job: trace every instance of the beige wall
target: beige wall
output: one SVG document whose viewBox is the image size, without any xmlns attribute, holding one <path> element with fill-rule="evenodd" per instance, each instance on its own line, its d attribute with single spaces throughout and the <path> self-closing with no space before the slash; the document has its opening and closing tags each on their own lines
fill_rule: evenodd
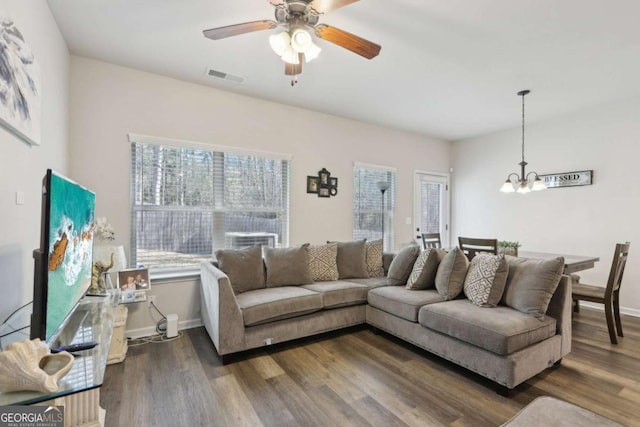
<svg viewBox="0 0 640 427">
<path fill-rule="evenodd" d="M 33 287 L 33 266 L 32 251 L 39 246 L 41 197 L 41 181 L 47 168 L 52 168 L 62 173 L 67 173 L 68 73 L 69 53 L 46 2 L 42 1 L 6 0 L 2 2 L 2 10 L 12 18 L 36 57 L 41 69 L 42 129 L 41 145 L 32 147 L 0 126 L 0 223 L 2 227 L 0 233 L 0 323 L 12 311 L 25 302 L 31 300 Z M 16 192 L 24 192 L 25 205 L 16 205 Z"/>
<path fill-rule="evenodd" d="M 397 167 L 396 245 L 413 239 L 412 226 L 405 223 L 406 218 L 412 218 L 413 189 L 412 176 L 414 169 L 447 172 L 449 167 L 449 146 L 446 142 L 252 98 L 72 55 L 71 64 L 70 126 L 71 156 L 70 166 L 73 176 L 97 193 L 97 216 L 106 216 L 116 229 L 118 242 L 129 246 L 129 167 L 130 155 L 127 134 L 132 133 L 283 153 L 292 155 L 290 241 L 291 245 L 306 242 L 319 243 L 329 239 L 343 240 L 352 238 L 352 173 L 354 161 Z M 195 283 L 172 283 L 154 286 L 152 291 L 158 294 L 158 304 L 163 311 L 178 314 L 182 321 L 198 317 L 195 306 L 183 302 L 199 286 Z M 306 176 L 315 174 L 324 166 L 339 180 L 339 196 L 327 199 L 306 194 Z M 129 325 L 130 330 L 149 326 L 145 310 L 137 309 Z M 294 93 L 296 89 L 283 85 L 283 89 Z"/>
<path fill-rule="evenodd" d="M 526 127 L 526 159 L 531 169 L 543 174 L 594 169 L 594 184 L 589 186 L 553 189 L 525 195 L 502 193 L 498 191 L 509 172 L 519 171 L 521 129 L 510 130 L 483 137 L 460 141 L 453 144 L 452 157 L 454 172 L 452 176 L 452 239 L 464 235 L 521 241 L 524 250 L 599 256 L 601 260 L 594 269 L 580 273 L 584 282 L 605 285 L 607 280 L 615 243 L 627 241 L 632 242 L 621 293 L 621 303 L 627 313 L 640 315 L 640 288 L 636 285 L 640 280 L 640 229 L 637 224 L 640 217 L 640 181 L 637 177 L 637 166 L 640 150 L 637 137 L 640 133 L 640 97 L 533 125 Z M 536 101 L 531 98 L 529 104 Z"/>
</svg>

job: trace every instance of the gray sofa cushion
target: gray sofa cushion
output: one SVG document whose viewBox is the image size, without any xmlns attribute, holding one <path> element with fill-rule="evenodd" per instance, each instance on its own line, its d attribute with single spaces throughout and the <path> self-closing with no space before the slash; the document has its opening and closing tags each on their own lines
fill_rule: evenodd
<svg viewBox="0 0 640 427">
<path fill-rule="evenodd" d="M 366 285 L 345 281 L 329 281 L 327 282 L 321 282 L 303 286 L 303 288 L 308 289 L 321 294 L 324 308 L 333 308 L 350 305 L 366 303 L 369 289 Z"/>
<path fill-rule="evenodd" d="M 373 278 L 359 279 L 346 279 L 346 281 L 365 285 L 370 289 L 372 289 L 383 286 L 391 286 L 391 281 L 386 277 L 371 277 Z"/>
<path fill-rule="evenodd" d="M 308 243 L 298 247 L 282 248 L 265 247 L 265 263 L 267 272 L 266 287 L 293 286 L 313 283 L 309 261 Z"/>
<path fill-rule="evenodd" d="M 418 319 L 418 312 L 421 307 L 427 304 L 440 303 L 444 299 L 434 290 L 409 290 L 404 287 L 392 286 L 375 288 L 368 293 L 368 303 L 372 306 L 391 314 L 416 323 Z"/>
<path fill-rule="evenodd" d="M 413 266 L 420 252 L 419 246 L 415 244 L 411 244 L 401 249 L 393 259 L 390 265 L 387 277 L 390 281 L 391 285 L 405 285 L 407 282 Z"/>
<path fill-rule="evenodd" d="M 360 241 L 338 242 L 337 263 L 339 275 L 339 279 L 360 278 L 368 278 L 366 259 L 366 244 L 365 240 L 358 240 Z"/>
<path fill-rule="evenodd" d="M 467 258 L 458 246 L 449 252 L 439 264 L 435 281 L 435 285 L 438 292 L 445 300 L 450 300 L 455 298 L 462 292 L 464 281 L 469 263 Z"/>
<path fill-rule="evenodd" d="M 382 255 L 383 253 L 383 243 L 382 239 L 371 241 L 366 241 L 366 262 L 368 277 L 380 277 L 384 276 L 383 261 Z"/>
<path fill-rule="evenodd" d="M 339 277 L 337 265 L 337 243 L 329 243 L 325 245 L 309 246 L 309 263 L 313 281 L 329 281 L 338 280 Z"/>
<path fill-rule="evenodd" d="M 549 303 L 557 287 L 564 269 L 564 259 L 561 257 L 549 260 L 541 260 L 521 258 L 506 256 L 509 267 L 509 272 L 504 293 L 502 299 L 502 303 L 515 309 L 538 318 L 543 318 L 546 313 Z"/>
<path fill-rule="evenodd" d="M 237 303 L 241 309 L 245 326 L 250 326 L 298 316 L 320 310 L 323 308 L 322 295 L 316 292 L 296 286 L 281 287 L 261 289 L 245 292 L 236 296 Z"/>
<path fill-rule="evenodd" d="M 406 285 L 406 288 L 416 290 L 434 288 L 435 286 L 435 279 L 439 263 L 440 262 L 438 254 L 439 249 L 433 248 L 427 248 L 420 253 L 414 264 Z"/>
<path fill-rule="evenodd" d="M 427 305 L 421 308 L 418 317 L 419 323 L 424 327 L 461 340 L 499 355 L 507 355 L 553 336 L 556 332 L 556 320 L 547 316 L 540 320 L 511 308 L 502 306 L 487 309 L 475 305 L 464 299 L 459 299 L 438 304 Z"/>
<path fill-rule="evenodd" d="M 232 249 L 216 250 L 215 253 L 219 268 L 222 271 L 227 275 L 233 289 L 236 294 L 256 289 L 260 289 L 265 287 L 264 267 L 262 256 L 262 249 L 260 244 L 259 245 L 237 250 Z"/>
<path fill-rule="evenodd" d="M 470 263 L 465 279 L 463 288 L 465 296 L 473 303 L 482 307 L 494 307 L 500 302 L 506 283 L 508 271 L 508 264 L 503 255 L 496 255 L 481 253 L 476 255 Z"/>
</svg>

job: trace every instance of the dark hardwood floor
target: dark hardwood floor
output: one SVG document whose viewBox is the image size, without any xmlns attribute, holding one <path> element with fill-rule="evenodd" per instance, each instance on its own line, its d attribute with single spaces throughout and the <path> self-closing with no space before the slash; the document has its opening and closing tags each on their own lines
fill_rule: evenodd
<svg viewBox="0 0 640 427">
<path fill-rule="evenodd" d="M 510 398 L 499 396 L 490 381 L 386 334 L 375 335 L 367 327 L 355 328 L 244 353 L 237 361 L 223 366 L 204 328 L 190 329 L 177 341 L 130 348 L 125 362 L 108 366 L 101 392 L 101 404 L 107 411 L 106 426 L 350 426 L 496 426 L 502 424 L 539 395 L 553 396 L 573 403 L 629 426 L 640 426 L 640 318 L 623 316 L 624 337 L 617 346 L 610 344 L 603 312 L 582 308 L 573 319 L 573 349 L 559 367 L 546 371 L 518 387 Z"/>
</svg>

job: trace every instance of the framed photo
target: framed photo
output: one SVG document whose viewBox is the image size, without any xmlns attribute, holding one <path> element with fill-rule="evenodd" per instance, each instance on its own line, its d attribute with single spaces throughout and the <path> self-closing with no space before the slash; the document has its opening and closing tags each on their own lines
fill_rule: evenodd
<svg viewBox="0 0 640 427">
<path fill-rule="evenodd" d="M 332 188 L 337 188 L 338 186 L 338 178 L 336 177 L 330 177 L 329 180 L 329 187 Z"/>
<path fill-rule="evenodd" d="M 318 197 L 330 197 L 330 189 L 327 187 L 320 187 L 318 190 Z"/>
<path fill-rule="evenodd" d="M 318 193 L 319 180 L 319 176 L 307 176 L 307 193 L 311 193 L 315 194 Z"/>
<path fill-rule="evenodd" d="M 126 270 L 118 271 L 118 286 L 122 292 L 131 290 L 138 291 L 145 291 L 150 289 L 150 283 L 148 269 L 130 269 Z"/>
<path fill-rule="evenodd" d="M 325 185 L 325 186 L 329 184 L 330 172 L 325 169 L 327 168 L 324 168 L 318 172 L 319 182 L 320 185 Z"/>
</svg>

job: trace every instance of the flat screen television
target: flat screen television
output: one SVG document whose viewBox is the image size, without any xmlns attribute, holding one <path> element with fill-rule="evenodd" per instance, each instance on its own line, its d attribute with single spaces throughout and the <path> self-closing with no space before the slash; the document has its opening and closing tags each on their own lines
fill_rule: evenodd
<svg viewBox="0 0 640 427">
<path fill-rule="evenodd" d="M 95 199 L 95 193 L 48 168 L 43 182 L 40 247 L 34 251 L 34 282 L 33 305 L 30 334 L 32 339 L 39 338 L 50 345 L 64 326 L 91 284 Z"/>
</svg>

